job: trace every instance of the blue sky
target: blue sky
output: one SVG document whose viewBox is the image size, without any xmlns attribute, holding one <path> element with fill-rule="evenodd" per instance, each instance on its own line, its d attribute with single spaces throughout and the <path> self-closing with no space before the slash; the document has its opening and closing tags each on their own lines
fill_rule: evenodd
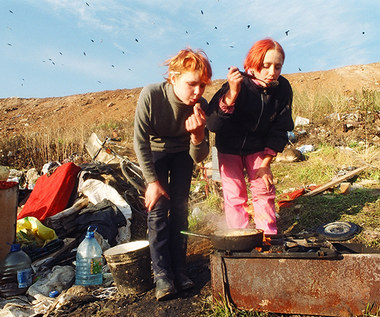
<svg viewBox="0 0 380 317">
<path fill-rule="evenodd" d="M 286 53 L 286 57 L 283 74 L 324 70 L 357 64 L 366 64 L 380 61 L 380 1 L 375 0 L 284 0 L 280 1 L 232 0 L 68 0 L 0 0 L 0 98 L 15 97 L 55 97 L 99 91 L 141 87 L 153 82 L 162 81 L 166 68 L 161 64 L 183 47 L 202 48 L 210 59 L 214 74 L 213 79 L 226 78 L 227 68 L 232 65 L 242 68 L 245 55 L 255 41 L 265 37 L 271 37 L 281 43 Z"/>
</svg>

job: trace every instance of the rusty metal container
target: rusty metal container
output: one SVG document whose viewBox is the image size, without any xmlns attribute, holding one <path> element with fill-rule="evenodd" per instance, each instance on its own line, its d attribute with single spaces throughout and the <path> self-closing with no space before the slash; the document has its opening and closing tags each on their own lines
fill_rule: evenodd
<svg viewBox="0 0 380 317">
<path fill-rule="evenodd" d="M 16 222 L 19 190 L 17 182 L 0 181 L 0 261 L 2 261 L 10 251 L 10 246 L 14 243 L 16 234 Z"/>
<path fill-rule="evenodd" d="M 214 252 L 210 257 L 212 288 L 214 298 L 218 299 L 222 298 L 235 307 L 245 310 L 276 313 L 333 316 L 343 316 L 362 315 L 365 310 L 372 305 L 374 310 L 380 306 L 380 253 L 376 251 L 375 253 L 363 253 L 343 254 L 338 258 L 325 259 L 309 258 L 286 258 L 272 254 L 271 257 L 249 253 L 239 253 L 236 257 L 232 254 L 227 256 L 221 252 Z"/>
</svg>

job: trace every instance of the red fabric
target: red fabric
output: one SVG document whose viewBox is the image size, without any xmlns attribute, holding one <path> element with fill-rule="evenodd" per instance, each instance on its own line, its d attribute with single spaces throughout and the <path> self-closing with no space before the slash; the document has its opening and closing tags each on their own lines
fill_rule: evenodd
<svg viewBox="0 0 380 317">
<path fill-rule="evenodd" d="M 8 189 L 13 187 L 18 186 L 18 183 L 16 182 L 0 181 L 0 189 Z"/>
<path fill-rule="evenodd" d="M 288 207 L 290 206 L 292 201 L 297 198 L 301 196 L 306 192 L 305 188 L 301 188 L 290 193 L 286 193 L 281 196 L 285 198 L 283 199 L 278 201 L 278 206 L 281 207 Z"/>
<path fill-rule="evenodd" d="M 284 198 L 280 200 L 277 203 L 279 207 L 288 207 L 292 205 L 292 201 L 293 201 L 297 198 L 305 194 L 307 189 L 308 191 L 316 189 L 319 186 L 310 186 L 306 189 L 307 188 L 302 188 L 294 191 L 290 193 L 286 193 L 281 195 L 281 198 Z"/>
<path fill-rule="evenodd" d="M 46 174 L 39 177 L 32 192 L 20 213 L 18 214 L 17 219 L 21 219 L 28 216 L 32 216 L 42 221 L 47 217 L 57 214 L 66 208 L 76 183 L 77 175 L 81 169 L 80 167 L 71 162 L 59 166 L 49 177 Z"/>
</svg>

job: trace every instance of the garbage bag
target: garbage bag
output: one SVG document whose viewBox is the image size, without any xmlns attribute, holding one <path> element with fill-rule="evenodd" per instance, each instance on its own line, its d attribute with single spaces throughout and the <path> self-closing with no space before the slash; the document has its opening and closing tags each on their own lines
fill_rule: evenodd
<svg viewBox="0 0 380 317">
<path fill-rule="evenodd" d="M 24 218 L 17 220 L 16 233 L 16 239 L 18 243 L 23 244 L 27 244 L 25 245 L 31 244 L 35 241 L 37 246 L 42 246 L 53 240 L 58 238 L 54 230 L 43 225 L 37 218 L 33 217 L 24 217 Z"/>
</svg>

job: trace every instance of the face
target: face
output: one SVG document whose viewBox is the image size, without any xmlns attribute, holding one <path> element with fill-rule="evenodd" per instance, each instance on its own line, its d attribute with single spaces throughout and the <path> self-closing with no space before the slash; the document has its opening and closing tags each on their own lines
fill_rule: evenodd
<svg viewBox="0 0 380 317">
<path fill-rule="evenodd" d="M 266 54 L 263 62 L 262 69 L 259 71 L 253 69 L 251 70 L 255 76 L 257 78 L 262 80 L 266 82 L 276 81 L 280 75 L 281 73 L 283 62 L 283 58 L 280 52 L 276 50 L 272 49 L 268 50 Z M 265 86 L 266 86 L 265 83 L 259 82 L 260 85 Z"/>
<path fill-rule="evenodd" d="M 187 105 L 192 106 L 196 103 L 203 94 L 206 88 L 206 84 L 202 82 L 200 76 L 199 71 L 190 71 L 180 74 L 173 74 L 170 79 L 174 89 L 174 92 L 178 99 Z"/>
</svg>

